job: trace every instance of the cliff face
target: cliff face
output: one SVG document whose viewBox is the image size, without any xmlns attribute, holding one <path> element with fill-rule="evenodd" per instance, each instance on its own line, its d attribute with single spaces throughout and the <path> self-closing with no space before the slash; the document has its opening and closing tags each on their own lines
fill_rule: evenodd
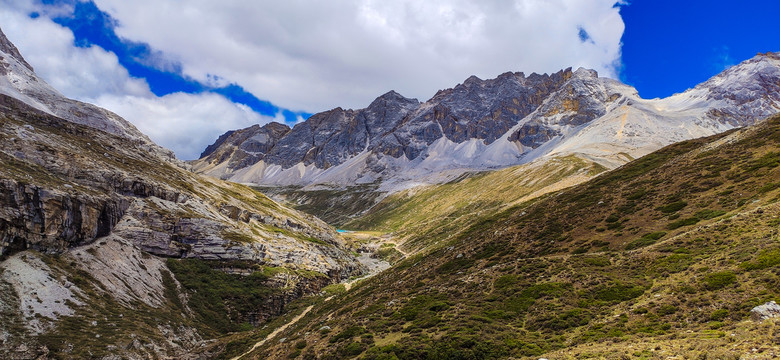
<svg viewBox="0 0 780 360">
<path fill-rule="evenodd" d="M 160 161 L 153 153 L 137 153 L 130 140 L 66 121 L 33 109 L 14 99 L 0 95 L 0 108 L 4 120 L 1 129 L 0 158 L 3 162 L 0 185 L 0 232 L 3 254 L 26 248 L 52 253 L 88 243 L 112 233 L 125 237 L 149 252 L 164 256 L 249 260 L 278 265 L 293 264 L 301 268 L 346 277 L 360 268 L 343 249 L 334 231 L 317 219 L 280 206 L 262 195 L 242 186 L 199 177 L 173 164 Z M 310 238 L 320 240 L 326 246 L 306 240 Z"/>
</svg>

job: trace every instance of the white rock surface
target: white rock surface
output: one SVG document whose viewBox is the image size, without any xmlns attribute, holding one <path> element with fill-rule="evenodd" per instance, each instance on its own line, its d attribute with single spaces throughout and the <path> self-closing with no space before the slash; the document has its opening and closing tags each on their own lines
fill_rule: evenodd
<svg viewBox="0 0 780 360">
<path fill-rule="evenodd" d="M 56 320 L 61 316 L 70 316 L 74 314 L 74 310 L 71 305 L 79 306 L 84 304 L 78 299 L 77 294 L 80 290 L 65 278 L 59 276 L 35 254 L 30 252 L 15 254 L 0 264 L 1 271 L 0 280 L 12 285 L 20 300 L 20 311 L 27 320 L 26 324 L 29 330 L 37 334 L 46 330 L 48 323 L 42 321 L 41 317 L 51 320 Z"/>
<path fill-rule="evenodd" d="M 762 305 L 754 307 L 751 311 L 751 319 L 755 321 L 761 321 L 772 318 L 776 318 L 780 317 L 780 306 L 775 301 L 771 301 Z"/>
</svg>

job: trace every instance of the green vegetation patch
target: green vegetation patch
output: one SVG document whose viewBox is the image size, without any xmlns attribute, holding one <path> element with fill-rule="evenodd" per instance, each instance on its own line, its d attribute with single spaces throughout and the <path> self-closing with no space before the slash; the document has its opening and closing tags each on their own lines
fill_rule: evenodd
<svg viewBox="0 0 780 360">
<path fill-rule="evenodd" d="M 730 271 L 723 271 L 721 272 L 717 272 L 706 275 L 702 280 L 702 283 L 705 288 L 709 290 L 718 290 L 726 287 L 735 283 L 737 279 L 735 274 Z"/>
<path fill-rule="evenodd" d="M 695 214 L 695 217 L 702 220 L 707 220 L 724 215 L 727 212 L 720 210 L 716 210 L 707 209 L 700 211 Z"/>
<path fill-rule="evenodd" d="M 242 315 L 261 309 L 275 292 L 272 288 L 266 285 L 267 276 L 260 271 L 256 271 L 247 276 L 226 273 L 215 268 L 225 264 L 194 259 L 167 259 L 167 265 L 176 278 L 188 292 L 189 296 L 188 304 L 196 314 L 199 321 L 218 333 L 246 330 L 246 324 L 242 324 Z"/>
<path fill-rule="evenodd" d="M 780 152 L 770 152 L 757 159 L 750 161 L 747 165 L 742 168 L 748 172 L 755 171 L 764 168 L 772 168 L 777 167 L 780 163 Z"/>
<path fill-rule="evenodd" d="M 633 299 L 642 295 L 646 290 L 644 286 L 632 284 L 617 283 L 612 286 L 604 287 L 595 290 L 592 295 L 595 299 L 608 302 L 620 302 Z"/>
<path fill-rule="evenodd" d="M 229 230 L 223 230 L 221 233 L 222 238 L 226 240 L 235 242 L 244 243 L 251 243 L 255 241 L 252 237 L 241 232 Z"/>
<path fill-rule="evenodd" d="M 742 263 L 741 267 L 746 270 L 761 270 L 780 265 L 780 249 L 774 249 L 772 250 L 766 250 L 761 252 L 754 261 L 746 262 Z"/>
<path fill-rule="evenodd" d="M 707 220 L 724 215 L 726 212 L 721 210 L 717 210 L 705 209 L 697 212 L 694 216 L 675 221 L 671 223 L 667 224 L 667 229 L 672 230 L 685 226 L 688 226 L 696 224 L 700 221 Z"/>
<path fill-rule="evenodd" d="M 644 235 L 640 238 L 633 241 L 626 245 L 625 250 L 631 250 L 636 249 L 654 244 L 661 238 L 666 235 L 666 232 L 654 232 L 652 233 L 648 233 Z"/>
<path fill-rule="evenodd" d="M 670 214 L 676 212 L 684 208 L 688 205 L 687 202 L 683 201 L 678 201 L 656 208 L 656 210 L 663 212 L 661 213 Z"/>
</svg>

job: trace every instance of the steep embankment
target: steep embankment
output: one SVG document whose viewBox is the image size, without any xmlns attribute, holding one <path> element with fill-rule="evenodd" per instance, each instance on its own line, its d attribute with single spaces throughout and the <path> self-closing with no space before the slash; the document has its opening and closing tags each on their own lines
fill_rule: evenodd
<svg viewBox="0 0 780 360">
<path fill-rule="evenodd" d="M 255 358 L 281 358 L 292 353 L 317 354 L 324 358 L 354 357 L 414 359 L 423 358 L 588 357 L 637 357 L 696 356 L 773 358 L 780 355 L 776 319 L 761 323 L 749 321 L 750 308 L 780 298 L 780 234 L 780 116 L 753 127 L 671 145 L 580 185 L 514 207 L 475 225 L 425 256 L 414 256 L 316 309 L 285 332 L 286 342 L 265 345 L 254 352 Z"/>
</svg>

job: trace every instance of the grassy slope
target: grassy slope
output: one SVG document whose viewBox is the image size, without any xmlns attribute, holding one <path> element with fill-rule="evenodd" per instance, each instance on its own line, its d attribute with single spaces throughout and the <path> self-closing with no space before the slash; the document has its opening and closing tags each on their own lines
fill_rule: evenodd
<svg viewBox="0 0 780 360">
<path fill-rule="evenodd" d="M 321 186 L 314 190 L 304 189 L 298 186 L 278 187 L 255 187 L 255 189 L 273 197 L 283 199 L 286 204 L 297 210 L 314 215 L 332 225 L 340 227 L 376 204 L 377 199 L 385 193 L 378 191 L 378 184 L 351 185 L 345 188 L 330 188 Z"/>
<path fill-rule="evenodd" d="M 672 145 L 581 185 L 546 196 L 531 204 L 522 204 L 476 224 L 427 256 L 414 256 L 310 313 L 302 322 L 288 330 L 286 343 L 273 343 L 256 351 L 256 358 L 300 355 L 304 358 L 335 358 L 358 357 L 371 359 L 553 357 L 558 358 L 627 357 L 648 358 L 676 355 L 727 357 L 752 354 L 761 359 L 780 355 L 780 334 L 775 320 L 762 323 L 746 321 L 751 307 L 780 297 L 780 151 L 780 116 L 752 128 Z M 302 350 L 291 345 L 306 342 Z"/>
<path fill-rule="evenodd" d="M 587 180 L 606 169 L 599 165 L 573 156 L 545 159 L 529 164 L 474 175 L 461 180 L 445 184 L 416 188 L 391 195 L 375 206 L 365 215 L 344 225 L 348 229 L 376 231 L 393 233 L 395 241 L 410 251 L 418 251 L 438 242 L 451 238 L 470 225 L 482 219 L 486 219 L 507 208 L 549 192 L 558 190 Z"/>
</svg>

